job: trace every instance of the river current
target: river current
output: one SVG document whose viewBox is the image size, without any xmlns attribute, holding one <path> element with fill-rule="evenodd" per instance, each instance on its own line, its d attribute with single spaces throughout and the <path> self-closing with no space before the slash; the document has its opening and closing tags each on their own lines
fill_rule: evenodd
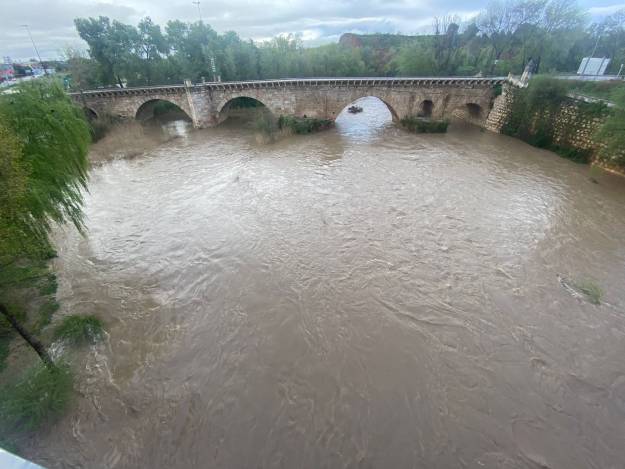
<svg viewBox="0 0 625 469">
<path fill-rule="evenodd" d="M 574 163 L 510 138 L 455 124 L 445 135 L 414 135 L 394 127 L 383 103 L 371 98 L 362 101 L 363 114 L 341 114 L 334 130 L 262 145 L 235 124 L 195 132 L 179 122 L 169 125 L 179 136 L 133 159 L 117 159 L 93 167 L 86 200 L 87 234 L 84 238 L 68 227 L 57 231 L 60 315 L 72 313 L 96 314 L 105 322 L 107 340 L 73 355 L 77 395 L 68 413 L 59 423 L 33 440 L 25 454 L 49 468 L 604 468 L 625 467 L 625 183 L 624 179 Z M 604 291 L 600 306 L 592 304 L 574 285 L 590 279 Z"/>
</svg>

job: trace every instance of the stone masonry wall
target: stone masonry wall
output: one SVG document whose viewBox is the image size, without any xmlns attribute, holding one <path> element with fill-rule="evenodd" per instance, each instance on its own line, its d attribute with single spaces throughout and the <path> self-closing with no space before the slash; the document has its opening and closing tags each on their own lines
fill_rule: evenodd
<svg viewBox="0 0 625 469">
<path fill-rule="evenodd" d="M 561 146 L 570 147 L 583 150 L 589 150 L 595 153 L 600 149 L 600 142 L 595 141 L 594 134 L 603 123 L 606 117 L 596 116 L 588 116 L 583 114 L 575 102 L 570 102 L 560 107 L 559 111 L 555 117 L 554 128 L 554 143 Z"/>
<path fill-rule="evenodd" d="M 485 128 L 496 133 L 501 133 L 502 128 L 509 118 L 512 106 L 513 96 L 511 85 L 506 83 L 502 87 L 502 93 L 495 98 L 492 108 L 487 118 Z"/>
<path fill-rule="evenodd" d="M 585 151 L 589 151 L 594 162 L 609 169 L 623 173 L 623 171 L 613 167 L 607 162 L 596 158 L 604 144 L 596 139 L 595 134 L 605 120 L 605 116 L 599 116 L 592 113 L 583 112 L 582 107 L 584 103 L 570 99 L 567 103 L 563 104 L 552 118 L 553 124 L 553 142 L 560 146 Z M 493 132 L 501 133 L 503 127 L 509 118 L 514 98 L 512 85 L 506 83 L 502 89 L 502 94 L 495 99 L 493 107 L 487 119 L 485 127 Z"/>
</svg>

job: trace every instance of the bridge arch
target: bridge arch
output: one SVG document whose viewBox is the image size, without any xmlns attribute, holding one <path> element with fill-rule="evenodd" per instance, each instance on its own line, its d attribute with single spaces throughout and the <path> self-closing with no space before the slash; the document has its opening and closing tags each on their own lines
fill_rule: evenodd
<svg viewBox="0 0 625 469">
<path fill-rule="evenodd" d="M 451 116 L 458 119 L 466 121 L 472 123 L 481 123 L 486 117 L 488 112 L 482 105 L 475 102 L 466 102 L 452 110 Z"/>
<path fill-rule="evenodd" d="M 90 122 L 99 118 L 99 115 L 93 108 L 86 106 L 82 108 L 85 116 L 88 121 Z"/>
<path fill-rule="evenodd" d="M 153 98 L 155 99 L 150 99 L 140 104 L 135 113 L 135 119 L 141 122 L 145 122 L 155 117 L 169 113 L 185 120 L 191 121 L 192 119 L 188 112 L 177 103 L 171 100 L 160 98 Z"/>
<path fill-rule="evenodd" d="M 418 114 L 419 117 L 424 117 L 428 118 L 432 117 L 433 112 L 434 108 L 434 104 L 432 100 L 428 99 L 424 99 L 420 104 Z"/>
<path fill-rule="evenodd" d="M 223 122 L 235 112 L 238 110 L 259 110 L 273 114 L 272 110 L 261 100 L 255 97 L 244 95 L 235 96 L 225 100 L 218 106 L 217 111 L 218 121 L 219 123 Z"/>
<path fill-rule="evenodd" d="M 377 96 L 373 94 L 362 94 L 355 97 L 351 96 L 349 102 L 345 103 L 345 102 L 340 103 L 337 107 L 337 112 L 334 113 L 334 118 L 337 118 L 340 114 L 344 112 L 351 106 L 357 104 L 357 102 L 366 98 L 374 98 L 384 104 L 388 110 L 391 116 L 392 121 L 395 122 L 399 121 L 399 116 L 393 105 L 390 104 L 387 99 Z"/>
</svg>

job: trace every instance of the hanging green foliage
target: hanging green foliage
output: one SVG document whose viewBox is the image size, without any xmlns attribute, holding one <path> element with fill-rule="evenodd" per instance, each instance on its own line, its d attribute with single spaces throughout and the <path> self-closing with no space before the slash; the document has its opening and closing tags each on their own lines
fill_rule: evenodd
<svg viewBox="0 0 625 469">
<path fill-rule="evenodd" d="M 56 278 L 49 271 L 45 261 L 53 254 L 48 235 L 54 223 L 72 222 L 78 229 L 83 229 L 82 197 L 86 188 L 88 163 L 87 154 L 90 137 L 90 131 L 82 111 L 72 103 L 58 82 L 43 79 L 19 85 L 9 93 L 0 95 L 0 311 L 3 342 L 0 358 L 6 358 L 8 340 L 12 338 L 11 330 L 19 333 L 50 369 L 55 365 L 42 342 L 28 331 L 29 316 L 20 314 L 37 302 L 39 296 L 51 304 L 41 309 L 42 327 L 57 308 L 53 297 L 56 291 Z"/>
<path fill-rule="evenodd" d="M 24 242 L 28 237 L 42 242 L 47 239 L 51 221 L 59 223 L 70 222 L 82 230 L 82 193 L 86 188 L 88 161 L 86 157 L 90 140 L 89 127 L 79 108 L 73 104 L 58 82 L 45 80 L 38 80 L 20 85 L 13 93 L 0 96 L 0 121 L 4 124 L 0 136 L 7 146 L 2 153 L 3 172 L 0 176 L 0 184 L 12 187 L 12 192 L 3 196 L 11 198 L 2 205 L 0 217 L 10 217 L 9 228 L 13 233 L 4 243 Z"/>
</svg>

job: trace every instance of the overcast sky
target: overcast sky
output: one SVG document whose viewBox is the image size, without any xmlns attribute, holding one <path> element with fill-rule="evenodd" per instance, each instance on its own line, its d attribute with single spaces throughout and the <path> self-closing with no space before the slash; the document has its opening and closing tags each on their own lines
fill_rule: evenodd
<svg viewBox="0 0 625 469">
<path fill-rule="evenodd" d="M 434 16 L 450 13 L 466 17 L 472 16 L 487 4 L 488 0 L 269 0 L 265 1 L 245 0 L 201 0 L 202 19 L 219 32 L 234 30 L 242 37 L 260 40 L 284 33 L 301 33 L 305 42 L 309 45 L 336 41 L 342 32 L 370 33 L 418 33 L 428 31 Z M 27 23 L 43 58 L 56 58 L 66 46 L 87 48 L 77 35 L 73 23 L 75 17 L 106 16 L 127 23 L 136 24 L 141 17 L 148 16 L 163 26 L 170 19 L 198 21 L 198 7 L 188 0 L 0 0 L 0 55 L 20 59 L 27 59 L 35 55 L 25 29 L 20 26 Z M 579 4 L 590 11 L 591 15 L 596 18 L 625 7 L 625 0 L 580 0 Z"/>
</svg>

